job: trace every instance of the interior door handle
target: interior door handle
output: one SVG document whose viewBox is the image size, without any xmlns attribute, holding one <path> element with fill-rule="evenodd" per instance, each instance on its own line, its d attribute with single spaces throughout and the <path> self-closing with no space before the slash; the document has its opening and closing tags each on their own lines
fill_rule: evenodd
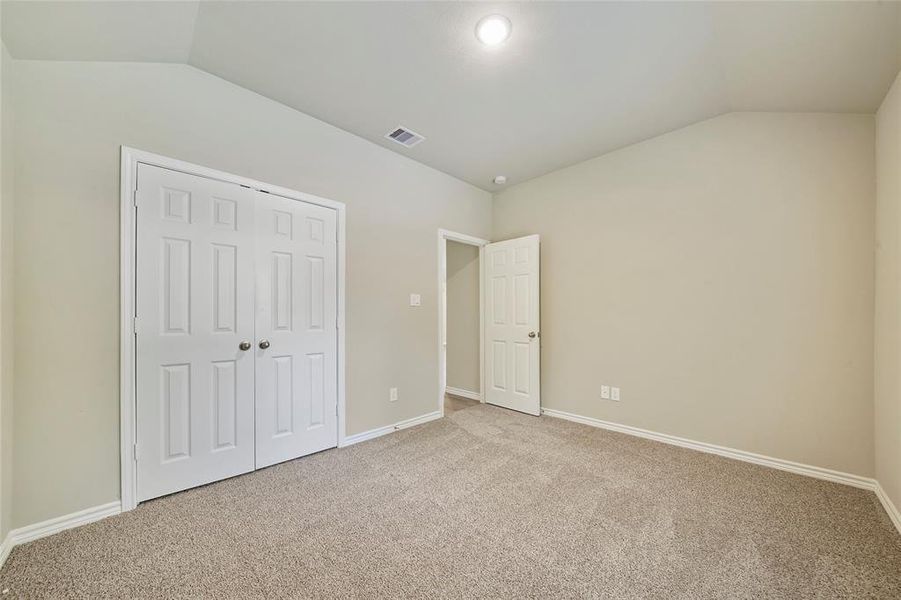
<svg viewBox="0 0 901 600">
<path fill-rule="evenodd" d="M 249 350 L 252 346 L 251 342 L 247 341 L 242 341 L 239 345 L 239 349 L 243 351 L 245 351 Z"/>
<path fill-rule="evenodd" d="M 534 331 L 530 331 L 532 332 L 529 332 L 528 337 L 531 339 L 538 337 L 538 333 Z"/>
<path fill-rule="evenodd" d="M 269 348 L 270 347 L 270 343 L 269 341 L 264 339 L 259 342 L 259 348 L 264 350 Z"/>
</svg>

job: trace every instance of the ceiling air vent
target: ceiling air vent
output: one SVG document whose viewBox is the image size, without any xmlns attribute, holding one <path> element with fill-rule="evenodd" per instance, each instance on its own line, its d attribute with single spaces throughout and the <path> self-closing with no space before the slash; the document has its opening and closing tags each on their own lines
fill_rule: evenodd
<svg viewBox="0 0 901 600">
<path fill-rule="evenodd" d="M 385 135 L 386 138 L 389 139 L 406 147 L 412 147 L 425 140 L 425 137 L 412 131 L 403 127 L 398 127 Z"/>
</svg>

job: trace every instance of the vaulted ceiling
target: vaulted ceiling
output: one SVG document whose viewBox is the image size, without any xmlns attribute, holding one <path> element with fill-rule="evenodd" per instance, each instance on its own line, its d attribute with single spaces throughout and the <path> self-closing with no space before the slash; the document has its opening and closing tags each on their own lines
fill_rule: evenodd
<svg viewBox="0 0 901 600">
<path fill-rule="evenodd" d="M 488 190 L 498 188 L 490 180 L 499 173 L 516 183 L 694 122 L 734 110 L 874 113 L 901 66 L 901 10 L 896 2 L 662 2 L 549 3 L 365 2 L 2 2 L 2 36 L 11 56 L 20 59 L 174 62 L 190 64 Z M 472 33 L 478 19 L 493 12 L 506 15 L 513 23 L 512 37 L 500 48 L 482 46 Z M 426 141 L 409 149 L 383 138 L 384 134 L 401 124 L 427 137 Z"/>
</svg>

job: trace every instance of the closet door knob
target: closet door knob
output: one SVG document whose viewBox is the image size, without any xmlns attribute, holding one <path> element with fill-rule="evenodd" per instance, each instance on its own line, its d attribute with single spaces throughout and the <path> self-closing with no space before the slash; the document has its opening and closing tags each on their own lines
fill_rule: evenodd
<svg viewBox="0 0 901 600">
<path fill-rule="evenodd" d="M 247 341 L 242 341 L 239 345 L 239 349 L 243 351 L 245 351 L 249 350 L 252 346 L 251 342 Z"/>
<path fill-rule="evenodd" d="M 269 348 L 270 347 L 270 343 L 269 341 L 264 339 L 265 340 L 260 341 L 259 344 L 259 348 L 264 350 Z"/>
</svg>

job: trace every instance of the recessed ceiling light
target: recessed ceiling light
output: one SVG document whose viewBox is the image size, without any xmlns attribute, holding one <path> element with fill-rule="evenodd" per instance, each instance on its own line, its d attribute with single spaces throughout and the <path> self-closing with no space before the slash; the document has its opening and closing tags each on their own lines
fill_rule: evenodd
<svg viewBox="0 0 901 600">
<path fill-rule="evenodd" d="M 493 180 L 494 183 L 498 185 L 502 185 L 506 184 L 507 179 L 506 176 L 501 175 L 497 175 Z"/>
<path fill-rule="evenodd" d="M 509 38 L 512 30 L 512 25 L 509 19 L 502 15 L 494 14 L 482 18 L 476 25 L 475 33 L 478 40 L 484 44 L 490 46 L 495 46 L 501 44 Z"/>
</svg>

